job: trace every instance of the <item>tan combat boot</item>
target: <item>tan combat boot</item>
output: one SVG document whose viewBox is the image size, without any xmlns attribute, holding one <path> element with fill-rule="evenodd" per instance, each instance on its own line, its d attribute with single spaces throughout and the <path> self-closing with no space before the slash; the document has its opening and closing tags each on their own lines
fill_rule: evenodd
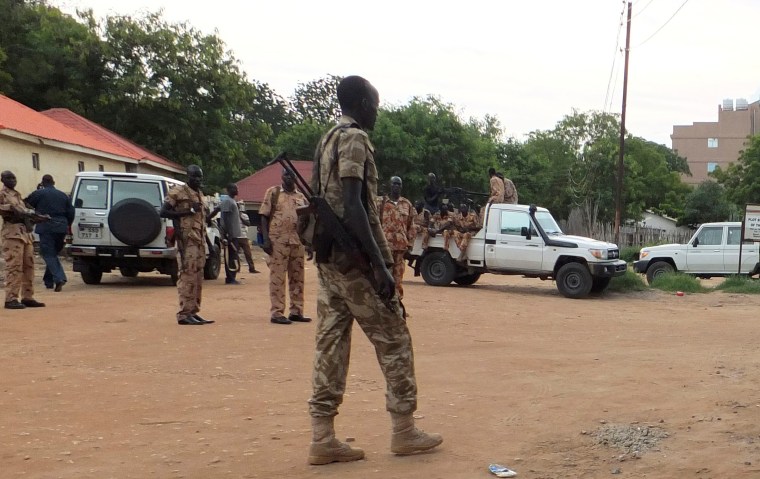
<svg viewBox="0 0 760 479">
<path fill-rule="evenodd" d="M 334 417 L 312 417 L 312 441 L 310 446 L 308 462 L 312 465 L 322 465 L 334 462 L 349 462 L 364 459 L 364 451 L 359 448 L 353 448 L 346 444 L 341 442 L 335 438 L 334 425 Z"/>
<path fill-rule="evenodd" d="M 391 444 L 391 451 L 395 454 L 402 455 L 406 455 L 429 450 L 435 448 L 443 442 L 442 435 L 435 433 L 426 433 L 416 428 L 414 424 L 414 419 L 412 414 L 403 415 L 399 414 L 391 413 L 393 429 Z"/>
</svg>

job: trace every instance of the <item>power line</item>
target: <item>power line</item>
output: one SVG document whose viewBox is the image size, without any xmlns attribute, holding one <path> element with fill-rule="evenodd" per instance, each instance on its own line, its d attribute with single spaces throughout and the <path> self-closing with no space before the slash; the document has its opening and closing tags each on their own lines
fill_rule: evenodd
<svg viewBox="0 0 760 479">
<path fill-rule="evenodd" d="M 636 13 L 632 18 L 635 18 L 643 12 L 648 7 L 652 4 L 654 0 L 649 0 L 649 2 Z"/>
<path fill-rule="evenodd" d="M 636 48 L 640 47 L 650 40 L 652 38 L 664 28 L 676 15 L 688 2 L 690 0 L 685 0 L 681 5 L 666 22 L 651 35 L 646 39 L 634 48 Z"/>
<path fill-rule="evenodd" d="M 608 101 L 611 106 L 610 91 L 610 87 L 612 83 L 613 72 L 614 72 L 619 49 L 620 33 L 622 29 L 623 24 L 623 20 L 625 12 L 625 3 L 626 2 L 622 1 L 623 7 L 621 11 L 620 18 L 619 27 L 616 40 L 616 44 L 614 49 L 614 53 L 613 60 L 608 81 L 607 89 L 603 106 L 603 110 L 607 110 L 608 106 Z"/>
</svg>

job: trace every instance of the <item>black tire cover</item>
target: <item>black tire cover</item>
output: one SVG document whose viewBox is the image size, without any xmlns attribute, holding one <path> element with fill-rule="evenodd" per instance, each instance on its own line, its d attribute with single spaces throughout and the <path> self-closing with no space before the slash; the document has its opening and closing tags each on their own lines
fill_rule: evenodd
<svg viewBox="0 0 760 479">
<path fill-rule="evenodd" d="M 130 198 L 119 201 L 111 208 L 108 219 L 109 228 L 114 237 L 123 243 L 132 246 L 143 246 L 153 241 L 161 231 L 161 221 L 157 211 L 149 202 L 136 198 Z"/>
</svg>

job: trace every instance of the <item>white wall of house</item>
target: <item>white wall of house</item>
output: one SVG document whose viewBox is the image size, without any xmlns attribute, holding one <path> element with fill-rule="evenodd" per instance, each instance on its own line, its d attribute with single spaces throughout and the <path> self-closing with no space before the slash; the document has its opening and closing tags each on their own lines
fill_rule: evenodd
<svg viewBox="0 0 760 479">
<path fill-rule="evenodd" d="M 644 226 L 650 228 L 660 229 L 668 233 L 687 233 L 691 231 L 687 226 L 676 226 L 677 221 L 675 219 L 664 217 L 648 211 L 643 213 L 643 218 L 639 223 L 640 226 Z"/>
</svg>

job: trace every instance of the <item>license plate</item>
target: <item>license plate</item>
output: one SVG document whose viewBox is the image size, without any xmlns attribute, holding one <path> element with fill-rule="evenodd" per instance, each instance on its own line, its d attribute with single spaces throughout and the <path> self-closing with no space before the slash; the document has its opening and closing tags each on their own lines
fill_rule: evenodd
<svg viewBox="0 0 760 479">
<path fill-rule="evenodd" d="M 101 228 L 94 226 L 79 226 L 79 233 L 78 237 L 82 239 L 101 239 Z"/>
</svg>

